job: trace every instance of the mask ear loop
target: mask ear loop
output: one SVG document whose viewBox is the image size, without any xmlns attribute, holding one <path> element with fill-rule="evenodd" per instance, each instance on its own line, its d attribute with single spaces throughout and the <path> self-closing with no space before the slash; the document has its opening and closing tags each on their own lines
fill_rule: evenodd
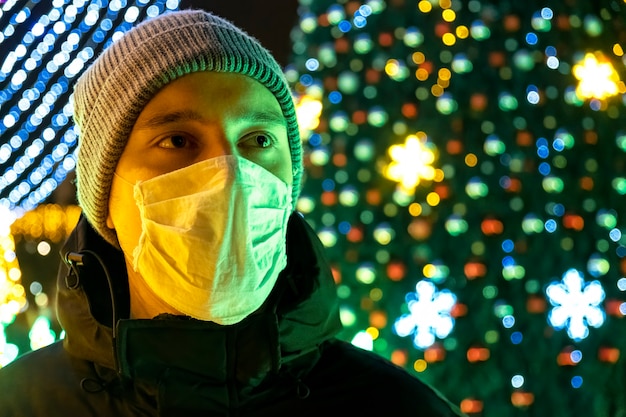
<svg viewBox="0 0 626 417">
<path fill-rule="evenodd" d="M 114 172 L 113 175 L 118 178 L 123 182 L 126 184 L 132 186 L 130 187 L 134 187 L 137 184 L 134 184 L 129 181 L 120 175 L 116 172 Z M 137 183 L 139 182 L 138 180 Z"/>
</svg>

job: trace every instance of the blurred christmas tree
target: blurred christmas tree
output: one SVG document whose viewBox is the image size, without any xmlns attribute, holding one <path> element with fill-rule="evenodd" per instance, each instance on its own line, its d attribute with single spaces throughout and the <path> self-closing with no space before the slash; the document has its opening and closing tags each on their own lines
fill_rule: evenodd
<svg viewBox="0 0 626 417">
<path fill-rule="evenodd" d="M 286 72 L 298 99 L 306 150 L 307 178 L 298 207 L 316 229 L 330 254 L 342 300 L 343 338 L 382 354 L 434 384 L 471 416 L 626 416 L 623 316 L 626 312 L 626 197 L 626 96 L 625 77 L 626 5 L 621 1 L 441 1 L 376 0 L 362 1 L 300 0 L 300 22 L 293 32 L 293 63 Z"/>
</svg>

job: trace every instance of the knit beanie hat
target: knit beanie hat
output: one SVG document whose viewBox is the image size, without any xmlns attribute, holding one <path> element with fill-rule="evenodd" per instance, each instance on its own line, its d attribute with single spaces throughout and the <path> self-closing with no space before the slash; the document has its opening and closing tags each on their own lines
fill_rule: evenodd
<svg viewBox="0 0 626 417">
<path fill-rule="evenodd" d="M 80 77 L 74 89 L 74 120 L 79 130 L 79 143 L 77 151 L 77 197 L 85 217 L 100 235 L 114 246 L 119 247 L 115 231 L 107 228 L 108 204 L 113 175 L 135 121 L 144 107 L 160 88 L 180 77 L 193 72 L 208 71 L 238 73 L 251 77 L 261 83 L 275 95 L 285 118 L 293 168 L 293 197 L 294 207 L 299 193 L 302 174 L 302 151 L 294 105 L 289 87 L 279 65 L 268 51 L 256 40 L 226 20 L 201 10 L 186 10 L 166 13 L 138 25 L 108 47 Z"/>
</svg>

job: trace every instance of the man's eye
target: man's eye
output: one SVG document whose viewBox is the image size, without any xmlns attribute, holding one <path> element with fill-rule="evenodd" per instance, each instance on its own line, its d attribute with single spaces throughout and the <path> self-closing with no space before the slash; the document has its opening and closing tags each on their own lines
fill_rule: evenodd
<svg viewBox="0 0 626 417">
<path fill-rule="evenodd" d="M 262 148 L 266 148 L 271 146 L 273 141 L 272 140 L 272 139 L 268 134 L 259 133 L 253 135 L 252 139 L 256 145 Z"/>
<path fill-rule="evenodd" d="M 179 135 L 172 135 L 165 138 L 159 142 L 159 147 L 171 149 L 177 149 L 186 147 L 188 144 L 188 140 L 185 136 Z"/>
</svg>

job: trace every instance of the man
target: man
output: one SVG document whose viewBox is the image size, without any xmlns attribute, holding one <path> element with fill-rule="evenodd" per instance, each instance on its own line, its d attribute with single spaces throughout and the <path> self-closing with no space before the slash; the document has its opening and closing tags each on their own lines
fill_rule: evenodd
<svg viewBox="0 0 626 417">
<path fill-rule="evenodd" d="M 292 97 L 278 64 L 258 42 L 228 22 L 202 11 L 172 12 L 140 24 L 106 50 L 78 80 L 74 95 L 74 118 L 81 132 L 77 157 L 77 190 L 83 216 L 61 253 L 65 261 L 59 270 L 58 317 L 67 334 L 63 342 L 29 353 L 0 371 L 0 416 L 316 416 L 345 410 L 352 415 L 457 416 L 459 412 L 434 390 L 386 360 L 333 337 L 340 330 L 334 282 L 315 234 L 295 209 L 302 175 L 300 142 Z"/>
</svg>

